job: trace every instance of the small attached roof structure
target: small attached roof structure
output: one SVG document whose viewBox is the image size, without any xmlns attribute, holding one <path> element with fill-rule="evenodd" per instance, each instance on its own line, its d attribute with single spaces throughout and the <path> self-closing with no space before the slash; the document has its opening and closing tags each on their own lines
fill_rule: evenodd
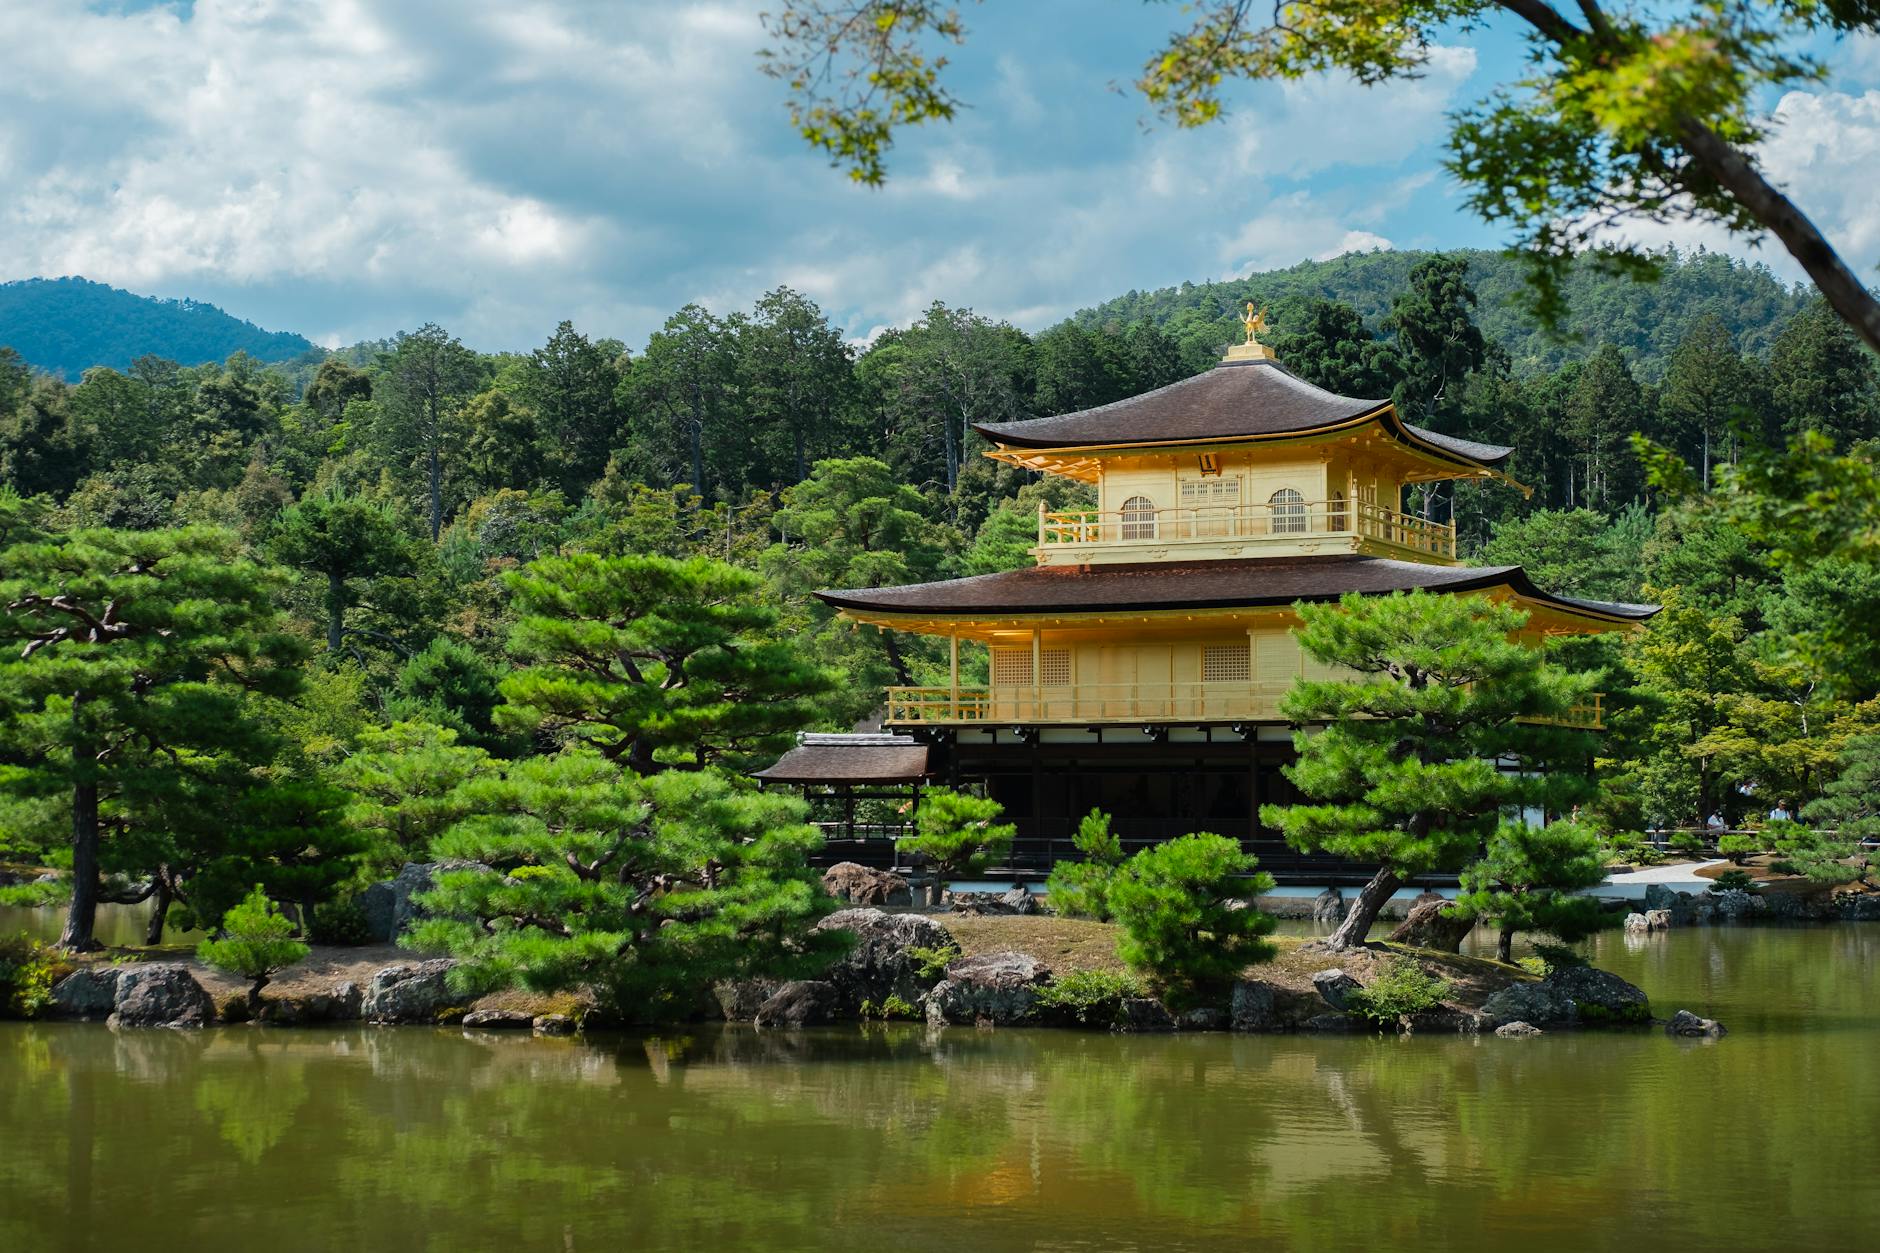
<svg viewBox="0 0 1880 1253">
<path fill-rule="evenodd" d="M 905 736 L 887 733 L 800 733 L 797 746 L 786 752 L 775 764 L 751 776 L 765 783 L 802 784 L 822 784 L 842 786 L 920 783 L 930 777 L 928 746 Z"/>
<path fill-rule="evenodd" d="M 1520 566 L 1470 567 L 1442 566 L 1352 555 L 1316 557 L 1178 561 L 1086 566 L 1038 566 L 979 576 L 889 588 L 820 591 L 817 597 L 861 620 L 887 625 L 902 614 L 909 620 L 943 615 L 956 621 L 976 616 L 1173 611 L 1291 605 L 1294 601 L 1330 601 L 1348 592 L 1376 595 L 1419 589 L 1450 593 L 1503 589 L 1519 597 L 1572 615 L 1610 622 L 1642 621 L 1657 612 L 1657 606 L 1582 600 L 1549 594 L 1536 587 Z"/>
<path fill-rule="evenodd" d="M 1402 421 L 1390 400 L 1343 397 L 1307 382 L 1269 359 L 1225 360 L 1207 372 L 1137 396 L 1070 414 L 1012 422 L 975 424 L 974 429 L 1002 450 L 993 456 L 1014 462 L 1030 460 L 1016 450 L 1089 450 L 1227 443 L 1297 437 L 1348 430 L 1375 422 L 1393 437 L 1421 453 L 1467 470 L 1495 472 L 1508 459 L 1513 449 L 1435 433 Z"/>
</svg>

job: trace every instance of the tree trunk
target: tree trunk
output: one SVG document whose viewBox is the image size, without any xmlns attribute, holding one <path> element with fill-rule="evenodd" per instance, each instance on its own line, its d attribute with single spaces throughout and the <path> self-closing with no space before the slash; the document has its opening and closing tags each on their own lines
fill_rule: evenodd
<svg viewBox="0 0 1880 1253">
<path fill-rule="evenodd" d="M 1386 867 L 1379 869 L 1354 900 L 1344 919 L 1325 943 L 1327 948 L 1336 951 L 1362 947 L 1371 928 L 1383 906 L 1403 884 L 1403 879 Z"/>
<path fill-rule="evenodd" d="M 94 936 L 96 913 L 100 893 L 98 787 L 95 781 L 74 783 L 73 793 L 72 868 L 72 897 L 67 919 L 59 943 L 60 947 L 73 952 L 93 950 L 100 947 Z M 82 746 L 74 754 L 75 758 L 88 755 Z"/>
<path fill-rule="evenodd" d="M 433 409 L 433 434 L 429 450 L 429 517 L 431 537 L 434 544 L 438 541 L 441 531 L 441 460 L 438 442 L 441 437 L 434 404 Z"/>
<path fill-rule="evenodd" d="M 166 867 L 159 867 L 153 877 L 155 883 L 153 912 L 147 925 L 145 943 L 151 947 L 161 943 L 164 931 L 167 910 L 173 898 Z"/>
<path fill-rule="evenodd" d="M 251 1021 L 258 1018 L 261 1002 L 261 994 L 269 979 L 265 974 L 254 979 L 247 995 L 247 1003 Z"/>
<path fill-rule="evenodd" d="M 1497 946 L 1497 958 L 1504 963 L 1512 963 L 1512 942 L 1514 934 L 1512 929 L 1504 928 L 1499 931 Z"/>
<path fill-rule="evenodd" d="M 329 571 L 326 604 L 328 618 L 327 631 L 327 644 L 329 652 L 337 653 L 341 649 L 343 640 L 343 617 L 345 605 L 345 582 L 343 576 L 337 572 Z"/>
</svg>

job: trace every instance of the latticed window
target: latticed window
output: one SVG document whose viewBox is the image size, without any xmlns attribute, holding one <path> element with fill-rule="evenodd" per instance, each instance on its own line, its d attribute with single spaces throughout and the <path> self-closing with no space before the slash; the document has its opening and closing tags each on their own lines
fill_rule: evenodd
<svg viewBox="0 0 1880 1253">
<path fill-rule="evenodd" d="M 1249 646 L 1244 641 L 1230 644 L 1204 644 L 1202 662 L 1202 675 L 1204 682 L 1249 682 L 1251 677 L 1251 660 Z"/>
<path fill-rule="evenodd" d="M 1126 540 L 1152 540 L 1156 538 L 1156 510 L 1152 500 L 1143 496 L 1134 496 L 1125 501 L 1121 511 L 1121 539 Z"/>
<path fill-rule="evenodd" d="M 1234 511 L 1240 502 L 1240 480 L 1236 475 L 1183 480 L 1180 485 L 1180 504 L 1187 512 L 1192 534 L 1199 536 L 1225 536 L 1233 531 L 1231 524 Z"/>
<path fill-rule="evenodd" d="M 991 678 L 993 685 L 1001 687 L 1029 687 L 1033 685 L 1032 652 L 1027 649 L 994 649 L 991 655 Z M 1046 648 L 1039 652 L 1039 674 L 1043 687 L 1065 687 L 1071 685 L 1071 655 L 1067 648 Z"/>
<path fill-rule="evenodd" d="M 1303 533 L 1308 530 L 1307 511 L 1302 495 L 1296 489 L 1282 488 L 1272 494 L 1269 500 L 1272 532 L 1278 534 Z"/>
</svg>

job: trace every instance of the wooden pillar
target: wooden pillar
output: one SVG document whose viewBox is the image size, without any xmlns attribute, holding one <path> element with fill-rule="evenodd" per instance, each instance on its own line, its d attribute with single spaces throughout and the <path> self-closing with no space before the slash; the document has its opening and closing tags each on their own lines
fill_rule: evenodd
<svg viewBox="0 0 1880 1253">
<path fill-rule="evenodd" d="M 1262 801 L 1260 772 L 1258 732 L 1256 727 L 1253 731 L 1253 738 L 1249 740 L 1249 753 L 1250 838 L 1258 839 L 1264 835 L 1264 829 L 1260 819 L 1259 812 Z"/>
<path fill-rule="evenodd" d="M 1034 700 L 1032 711 L 1033 721 L 1042 720 L 1041 630 L 1034 627 L 1031 638 L 1032 648 L 1033 696 Z"/>
<path fill-rule="evenodd" d="M 951 716 L 957 720 L 960 716 L 959 663 L 959 640 L 957 632 L 952 632 L 950 636 L 950 688 Z"/>
</svg>

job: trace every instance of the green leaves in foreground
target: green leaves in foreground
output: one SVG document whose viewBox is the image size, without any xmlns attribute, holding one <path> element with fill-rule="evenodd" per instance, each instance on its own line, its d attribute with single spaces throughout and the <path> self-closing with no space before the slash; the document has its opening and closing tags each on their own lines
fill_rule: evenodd
<svg viewBox="0 0 1880 1253">
<path fill-rule="evenodd" d="M 1117 948 L 1124 961 L 1159 986 L 1183 994 L 1231 983 L 1246 965 L 1270 959 L 1277 950 L 1262 938 L 1274 930 L 1274 918 L 1239 902 L 1273 890 L 1272 876 L 1254 872 L 1258 862 L 1230 838 L 1200 832 L 1152 846 L 1136 854 L 1117 871 L 1107 887 L 1108 904 L 1123 933 Z"/>
<path fill-rule="evenodd" d="M 579 749 L 509 764 L 498 774 L 471 779 L 458 792 L 468 814 L 433 844 L 436 856 L 482 864 L 443 873 L 421 903 L 433 914 L 406 937 L 416 949 L 446 949 L 463 963 L 453 977 L 466 992 L 514 984 L 540 992 L 592 987 L 613 1014 L 638 1022 L 683 1015 L 703 989 L 723 979 L 805 977 L 820 971 L 847 943 L 841 933 L 808 934 L 809 926 L 835 908 L 805 859 L 820 841 L 799 799 L 769 793 L 719 770 L 671 771 L 645 778 L 622 772 L 599 753 Z"/>
</svg>

